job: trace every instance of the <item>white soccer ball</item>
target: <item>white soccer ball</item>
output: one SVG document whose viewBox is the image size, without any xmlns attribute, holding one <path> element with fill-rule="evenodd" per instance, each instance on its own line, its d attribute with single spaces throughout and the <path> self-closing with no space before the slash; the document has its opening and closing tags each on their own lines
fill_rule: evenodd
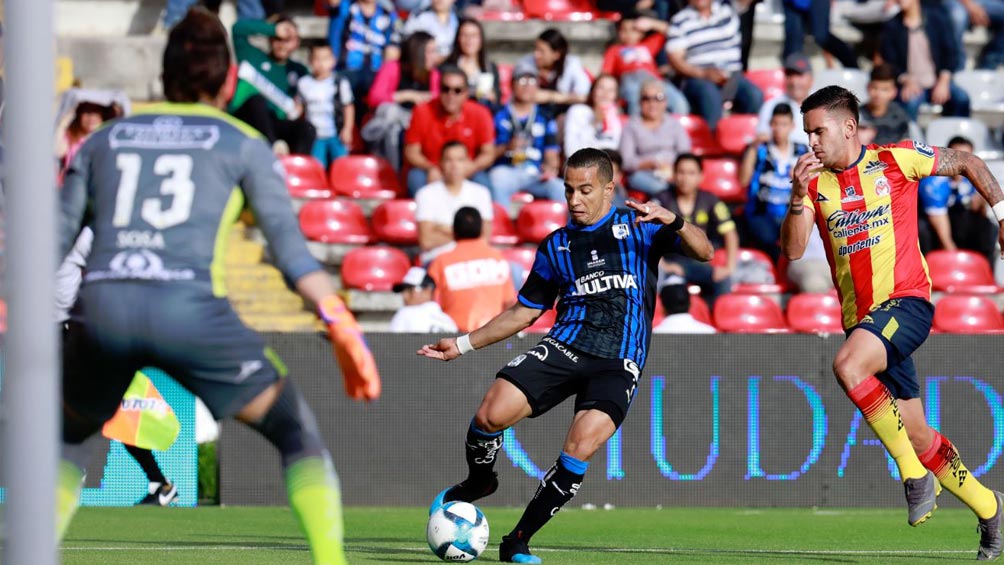
<svg viewBox="0 0 1004 565">
<path fill-rule="evenodd" d="M 427 539 L 430 549 L 439 557 L 445 561 L 456 562 L 466 562 L 473 561 L 486 549 L 489 539 L 489 526 L 486 518 L 479 508 L 467 502 L 453 501 L 436 510 L 430 517 L 427 526 Z"/>
</svg>

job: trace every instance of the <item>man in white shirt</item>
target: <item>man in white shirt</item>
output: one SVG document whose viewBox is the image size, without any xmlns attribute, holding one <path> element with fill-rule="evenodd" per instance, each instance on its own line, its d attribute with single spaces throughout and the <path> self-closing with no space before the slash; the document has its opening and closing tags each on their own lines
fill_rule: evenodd
<svg viewBox="0 0 1004 565">
<path fill-rule="evenodd" d="M 678 276 L 670 276 L 666 285 L 661 290 L 659 294 L 666 316 L 662 322 L 653 329 L 653 333 L 694 334 L 705 334 L 718 333 L 714 327 L 698 321 L 689 313 L 690 305 L 690 294 L 683 278 Z"/>
<path fill-rule="evenodd" d="M 800 109 L 802 101 L 806 98 L 812 89 L 813 81 L 812 67 L 809 58 L 801 53 L 794 53 L 787 56 L 784 61 L 785 85 L 785 93 L 765 102 L 758 113 L 757 137 L 756 142 L 762 143 L 770 140 L 770 122 L 775 108 L 780 104 L 787 104 L 791 107 L 794 120 L 794 126 L 790 135 L 790 140 L 794 143 L 798 143 L 808 146 L 808 137 L 803 128 L 803 119 Z"/>
<path fill-rule="evenodd" d="M 396 333 L 445 333 L 458 332 L 457 327 L 452 318 L 443 312 L 439 304 L 433 300 L 435 284 L 432 278 L 427 274 L 426 270 L 420 267 L 412 267 L 406 274 L 403 280 L 393 286 L 394 292 L 402 293 L 404 306 L 396 312 L 390 323 L 390 331 Z"/>
<path fill-rule="evenodd" d="M 467 180 L 465 176 L 470 166 L 470 158 L 464 145 L 456 140 L 445 144 L 442 150 L 440 165 L 443 175 L 443 179 L 424 186 L 415 195 L 419 245 L 423 252 L 423 263 L 430 261 L 437 253 L 431 250 L 445 250 L 454 241 L 453 232 L 453 223 L 456 212 L 462 207 L 469 206 L 478 210 L 484 223 L 482 233 L 485 238 L 490 236 L 494 212 L 491 193 L 487 187 Z"/>
</svg>

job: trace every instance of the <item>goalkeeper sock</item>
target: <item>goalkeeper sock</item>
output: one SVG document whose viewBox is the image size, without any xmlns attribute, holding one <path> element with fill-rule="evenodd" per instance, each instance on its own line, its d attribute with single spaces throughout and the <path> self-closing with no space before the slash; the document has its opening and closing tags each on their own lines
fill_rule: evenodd
<svg viewBox="0 0 1004 565">
<path fill-rule="evenodd" d="M 347 563 L 343 547 L 343 525 L 339 481 L 328 456 L 312 456 L 300 460 L 288 467 L 285 473 L 290 505 L 308 539 L 314 565 L 342 565 Z"/>
<path fill-rule="evenodd" d="M 954 445 L 945 437 L 935 431 L 933 443 L 926 452 L 920 455 L 919 459 L 926 468 L 933 472 L 941 484 L 975 512 L 979 518 L 984 519 L 992 518 L 996 514 L 997 508 L 997 500 L 993 492 L 981 484 L 968 470 L 963 463 Z"/>
<path fill-rule="evenodd" d="M 923 477 L 927 472 L 915 453 L 902 421 L 895 399 L 886 386 L 874 376 L 870 376 L 846 393 L 861 412 L 866 421 L 883 444 L 892 458 L 896 461 L 902 480 Z"/>
<path fill-rule="evenodd" d="M 466 459 L 469 470 L 468 482 L 478 485 L 484 484 L 493 478 L 493 472 L 498 452 L 501 448 L 503 443 L 503 432 L 487 432 L 480 430 L 472 419 L 467 433 L 465 445 Z"/>
<path fill-rule="evenodd" d="M 81 468 L 66 459 L 62 459 L 59 464 L 57 481 L 56 502 L 56 522 L 57 540 L 61 541 L 79 505 L 84 474 Z"/>
<path fill-rule="evenodd" d="M 517 538 L 528 544 L 530 538 L 577 493 L 588 467 L 588 462 L 581 461 L 563 452 L 555 463 L 545 475 L 521 518 L 509 536 Z"/>
</svg>

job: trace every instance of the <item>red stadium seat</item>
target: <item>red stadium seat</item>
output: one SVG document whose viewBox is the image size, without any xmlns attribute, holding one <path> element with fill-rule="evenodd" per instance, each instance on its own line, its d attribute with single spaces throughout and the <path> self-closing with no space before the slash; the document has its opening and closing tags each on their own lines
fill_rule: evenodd
<svg viewBox="0 0 1004 565">
<path fill-rule="evenodd" d="M 715 324 L 722 332 L 739 333 L 789 333 L 783 313 L 777 303 L 768 298 L 757 295 L 731 293 L 719 297 L 715 302 L 714 311 Z"/>
<path fill-rule="evenodd" d="M 713 325 L 713 322 L 710 309 L 702 297 L 698 294 L 691 294 L 691 304 L 689 312 L 694 319 L 698 321 L 709 325 Z"/>
<path fill-rule="evenodd" d="M 518 287 L 523 285 L 531 270 L 536 254 L 536 249 L 533 247 L 524 247 L 508 247 L 500 249 L 504 258 L 509 262 L 517 264 L 522 268 L 521 279 L 516 281 Z M 514 271 L 514 279 L 517 277 Z"/>
<path fill-rule="evenodd" d="M 418 244 L 418 230 L 415 217 L 416 205 L 413 199 L 395 199 L 383 202 L 373 210 L 371 218 L 373 229 L 379 241 L 393 245 L 406 246 Z"/>
<path fill-rule="evenodd" d="M 787 318 L 789 326 L 795 331 L 805 333 L 839 333 L 843 332 L 841 306 L 835 293 L 805 293 L 792 296 L 787 305 Z"/>
<path fill-rule="evenodd" d="M 286 174 L 286 182 L 289 193 L 293 198 L 310 199 L 323 199 L 332 198 L 332 193 L 323 166 L 310 155 L 287 155 L 280 159 Z"/>
<path fill-rule="evenodd" d="M 499 246 L 507 246 L 516 245 L 519 241 L 519 237 L 505 207 L 497 202 L 493 204 L 493 216 L 492 229 L 490 239 L 491 244 Z"/>
<path fill-rule="evenodd" d="M 521 240 L 529 243 L 538 244 L 549 234 L 560 227 L 566 225 L 568 221 L 567 205 L 563 202 L 557 202 L 545 200 L 538 200 L 525 205 L 520 210 L 517 220 L 516 230 Z"/>
<path fill-rule="evenodd" d="M 738 178 L 738 167 L 736 161 L 730 158 L 710 158 L 703 160 L 703 181 L 700 188 L 714 194 L 725 203 L 741 203 L 747 200 L 747 192 L 740 184 Z"/>
<path fill-rule="evenodd" d="M 524 0 L 523 4 L 525 13 L 528 18 L 552 21 L 589 21 L 600 17 L 593 2 L 589 0 Z"/>
<path fill-rule="evenodd" d="M 299 223 L 305 237 L 309 240 L 332 244 L 354 244 L 358 245 L 370 243 L 373 239 L 372 233 L 361 208 L 353 202 L 344 200 L 313 200 L 305 203 L 299 212 Z"/>
<path fill-rule="evenodd" d="M 404 195 L 398 175 L 388 161 L 378 157 L 363 155 L 349 155 L 334 160 L 329 172 L 330 184 L 337 194 L 355 198 L 378 199 L 392 199 Z"/>
<path fill-rule="evenodd" d="M 709 156 L 721 154 L 722 150 L 718 144 L 707 123 L 703 118 L 697 115 L 689 114 L 691 115 L 675 115 L 683 128 L 687 133 L 691 140 L 693 153 L 700 156 Z"/>
<path fill-rule="evenodd" d="M 755 263 L 759 265 L 765 270 L 770 272 L 774 283 L 750 283 L 738 282 L 733 287 L 732 292 L 740 294 L 775 294 L 780 295 L 784 290 L 784 286 L 776 282 L 779 280 L 775 266 L 767 254 L 757 249 L 747 248 L 740 248 L 737 253 L 737 267 L 743 263 Z M 711 264 L 715 266 L 724 266 L 727 261 L 727 251 L 723 248 L 715 251 Z"/>
<path fill-rule="evenodd" d="M 956 251 L 936 250 L 928 253 L 926 257 L 934 291 L 957 293 L 996 294 L 999 290 L 995 283 L 990 266 L 986 258 L 972 251 L 960 250 Z"/>
<path fill-rule="evenodd" d="M 650 195 L 642 191 L 627 189 L 627 199 L 631 200 L 635 202 L 642 203 L 647 202 L 651 197 Z"/>
<path fill-rule="evenodd" d="M 764 101 L 766 101 L 783 94 L 785 90 L 785 76 L 782 68 L 777 68 L 773 69 L 762 69 L 746 71 L 745 77 L 762 91 L 764 96 Z"/>
<path fill-rule="evenodd" d="M 758 116 L 754 114 L 734 114 L 722 118 L 719 122 L 715 133 L 717 142 L 725 153 L 737 156 L 741 155 L 756 136 L 755 132 L 758 122 Z"/>
<path fill-rule="evenodd" d="M 1004 319 L 993 301 L 985 296 L 967 295 L 945 295 L 936 303 L 933 323 L 935 330 L 951 333 L 1004 333 Z"/>
<path fill-rule="evenodd" d="M 394 284 L 401 281 L 410 267 L 410 262 L 407 255 L 399 249 L 387 246 L 377 246 L 373 247 L 362 247 L 352 250 L 344 257 L 341 268 L 343 286 L 347 288 L 369 291 L 391 291 Z"/>
<path fill-rule="evenodd" d="M 497 65 L 500 84 L 501 104 L 508 104 L 511 99 L 512 95 L 511 81 L 514 69 L 513 64 L 500 64 Z"/>
<path fill-rule="evenodd" d="M 547 333 L 553 326 L 556 320 L 556 310 L 553 308 L 544 311 L 542 315 L 529 327 L 524 331 L 528 333 Z"/>
</svg>

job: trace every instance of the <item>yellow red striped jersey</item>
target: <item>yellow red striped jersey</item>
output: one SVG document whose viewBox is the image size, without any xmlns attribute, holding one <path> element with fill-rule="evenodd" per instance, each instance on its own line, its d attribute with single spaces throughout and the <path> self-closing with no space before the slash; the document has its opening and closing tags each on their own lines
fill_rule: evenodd
<svg viewBox="0 0 1004 565">
<path fill-rule="evenodd" d="M 813 208 L 817 227 L 824 242 L 833 280 L 841 301 L 844 329 L 853 327 L 874 308 L 891 298 L 916 297 L 931 300 L 931 283 L 926 263 L 920 250 L 918 232 L 918 181 L 936 171 L 939 156 L 938 150 L 920 142 L 904 141 L 893 145 L 862 147 L 858 161 L 842 171 L 826 169 L 810 182 L 805 204 Z"/>
</svg>

